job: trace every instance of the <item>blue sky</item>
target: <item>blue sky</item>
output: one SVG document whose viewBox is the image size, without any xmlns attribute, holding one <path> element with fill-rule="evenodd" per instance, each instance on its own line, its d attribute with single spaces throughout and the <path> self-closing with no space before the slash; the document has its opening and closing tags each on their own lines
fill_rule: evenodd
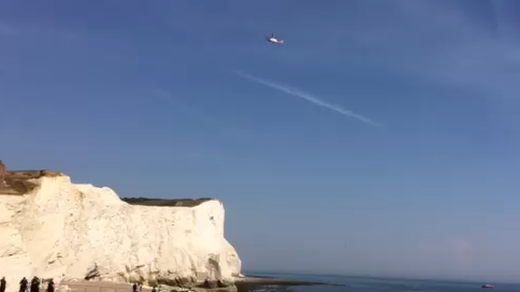
<svg viewBox="0 0 520 292">
<path fill-rule="evenodd" d="M 341 1 L 183 1 L 18 1 L 0 1 L 0 157 L 13 169 L 45 168 L 65 172 L 77 182 L 113 187 L 121 196 L 176 197 L 215 197 L 226 203 L 226 235 L 238 250 L 247 270 L 271 270 L 491 280 L 515 280 L 520 272 L 519 191 L 520 85 L 520 2 L 475 0 Z M 287 41 L 282 47 L 268 44 L 264 37 L 272 31 Z"/>
</svg>

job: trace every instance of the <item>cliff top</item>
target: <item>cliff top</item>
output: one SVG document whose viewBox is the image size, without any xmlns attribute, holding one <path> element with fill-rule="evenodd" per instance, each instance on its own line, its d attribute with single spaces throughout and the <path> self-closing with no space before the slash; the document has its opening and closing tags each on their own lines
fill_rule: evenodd
<svg viewBox="0 0 520 292">
<path fill-rule="evenodd" d="M 5 173 L 5 181 L 7 185 L 6 188 L 0 189 L 0 194 L 9 195 L 21 195 L 34 189 L 38 184 L 31 179 L 38 179 L 44 177 L 52 177 L 65 176 L 65 174 L 49 170 L 21 170 L 19 171 L 10 171 Z M 133 197 L 124 197 L 120 200 L 132 205 L 151 206 L 188 207 L 194 207 L 199 205 L 204 202 L 212 200 L 214 198 L 184 199 L 167 199 L 155 198 Z"/>
<path fill-rule="evenodd" d="M 5 174 L 5 179 L 16 179 L 20 180 L 25 179 L 35 179 L 43 177 L 50 177 L 63 176 L 64 174 L 62 173 L 49 170 L 22 170 L 18 171 L 10 171 Z"/>
<path fill-rule="evenodd" d="M 20 171 L 13 171 L 5 172 L 3 179 L 5 180 L 6 186 L 0 186 L 0 194 L 7 195 L 21 195 L 28 192 L 32 191 L 37 185 L 32 179 L 38 179 L 44 177 L 52 177 L 63 176 L 64 174 L 48 170 L 24 170 Z"/>
</svg>

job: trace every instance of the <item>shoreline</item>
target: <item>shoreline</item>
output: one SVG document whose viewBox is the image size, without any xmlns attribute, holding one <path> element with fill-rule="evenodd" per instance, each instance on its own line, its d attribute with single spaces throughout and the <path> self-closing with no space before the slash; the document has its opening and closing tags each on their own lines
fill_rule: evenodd
<svg viewBox="0 0 520 292">
<path fill-rule="evenodd" d="M 246 276 L 236 279 L 235 285 L 239 291 L 246 291 L 253 290 L 256 288 L 268 286 L 346 286 L 343 284 L 334 283 L 328 282 L 309 281 L 301 280 L 293 280 L 273 277 L 265 276 L 258 276 L 252 275 L 250 276 Z"/>
</svg>

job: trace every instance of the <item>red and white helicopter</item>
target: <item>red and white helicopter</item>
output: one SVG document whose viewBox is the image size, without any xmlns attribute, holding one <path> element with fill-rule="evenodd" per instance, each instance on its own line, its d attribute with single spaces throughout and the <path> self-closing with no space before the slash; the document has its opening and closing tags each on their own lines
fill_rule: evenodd
<svg viewBox="0 0 520 292">
<path fill-rule="evenodd" d="M 273 32 L 270 37 L 267 37 L 267 41 L 270 43 L 275 44 L 284 44 L 284 40 L 276 38 Z"/>
</svg>

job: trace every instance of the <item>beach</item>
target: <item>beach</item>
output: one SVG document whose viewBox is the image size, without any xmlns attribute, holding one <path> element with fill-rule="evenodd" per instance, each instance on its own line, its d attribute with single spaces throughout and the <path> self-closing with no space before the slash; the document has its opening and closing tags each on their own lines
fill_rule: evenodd
<svg viewBox="0 0 520 292">
<path fill-rule="evenodd" d="M 234 287 L 209 289 L 203 288 L 190 288 L 191 291 L 200 292 L 204 291 L 219 292 L 239 291 L 237 292 L 255 291 L 265 287 L 269 287 L 274 286 L 278 287 L 299 286 L 342 286 L 342 284 L 331 283 L 327 282 L 311 281 L 288 279 L 264 276 L 246 276 L 237 280 Z M 127 292 L 132 291 L 132 285 L 128 283 L 118 283 L 106 281 L 74 281 L 72 282 L 63 282 L 58 285 L 61 286 L 67 286 L 71 289 L 70 292 Z M 177 289 L 162 285 L 163 287 L 162 291 L 166 292 Z M 150 292 L 152 288 L 143 286 L 143 292 Z"/>
</svg>

